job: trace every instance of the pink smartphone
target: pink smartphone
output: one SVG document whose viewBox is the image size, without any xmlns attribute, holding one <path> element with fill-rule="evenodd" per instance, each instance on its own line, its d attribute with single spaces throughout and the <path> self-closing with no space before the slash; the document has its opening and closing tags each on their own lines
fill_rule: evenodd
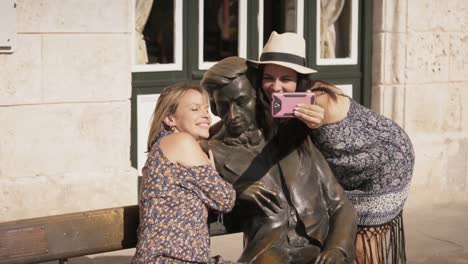
<svg viewBox="0 0 468 264">
<path fill-rule="evenodd" d="M 274 118 L 290 118 L 294 117 L 293 111 L 297 104 L 314 104 L 315 100 L 315 94 L 307 92 L 294 92 L 290 93 L 272 93 L 271 111 Z"/>
</svg>

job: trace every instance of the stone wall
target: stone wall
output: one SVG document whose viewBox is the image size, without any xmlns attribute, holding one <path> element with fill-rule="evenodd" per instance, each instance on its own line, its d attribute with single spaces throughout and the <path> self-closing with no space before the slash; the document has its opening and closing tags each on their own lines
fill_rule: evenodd
<svg viewBox="0 0 468 264">
<path fill-rule="evenodd" d="M 137 171 L 130 166 L 130 108 L 131 82 L 130 39 L 130 0 L 17 0 L 17 50 L 11 54 L 0 54 L 0 221 L 42 216 L 125 205 L 136 203 Z"/>
<path fill-rule="evenodd" d="M 468 20 L 468 2 L 464 0 L 433 1 L 429 0 L 374 0 L 373 96 L 372 101 L 373 108 L 398 122 L 409 134 L 414 144 L 416 155 L 416 164 L 409 201 L 410 205 L 449 203 L 459 201 L 468 201 Z"/>
</svg>

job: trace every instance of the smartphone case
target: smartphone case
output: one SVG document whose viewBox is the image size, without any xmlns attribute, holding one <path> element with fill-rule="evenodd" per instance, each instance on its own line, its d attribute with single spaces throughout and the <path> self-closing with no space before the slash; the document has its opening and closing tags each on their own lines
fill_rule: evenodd
<svg viewBox="0 0 468 264">
<path fill-rule="evenodd" d="M 294 117 L 293 111 L 297 104 L 314 104 L 315 98 L 315 93 L 298 92 L 296 93 L 272 93 L 271 111 L 274 118 L 290 118 Z"/>
</svg>

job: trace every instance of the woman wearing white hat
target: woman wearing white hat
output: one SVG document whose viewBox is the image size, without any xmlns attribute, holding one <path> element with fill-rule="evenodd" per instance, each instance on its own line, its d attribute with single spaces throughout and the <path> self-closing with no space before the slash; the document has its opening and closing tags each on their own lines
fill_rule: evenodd
<svg viewBox="0 0 468 264">
<path fill-rule="evenodd" d="M 277 92 L 299 92 L 310 91 L 316 94 L 316 104 L 301 104 L 296 107 L 294 115 L 309 127 L 312 141 L 325 157 L 339 182 L 358 212 L 357 263 L 405 263 L 406 259 L 402 213 L 414 167 L 414 153 L 411 141 L 405 132 L 393 121 L 364 107 L 342 93 L 339 89 L 328 83 L 309 80 L 309 74 L 317 72 L 305 66 L 305 42 L 302 37 L 294 33 L 279 34 L 273 31 L 263 50 L 259 61 L 250 61 L 250 65 L 259 69 L 260 79 L 258 85 L 264 93 L 260 93 L 259 99 L 268 110 L 272 93 Z"/>
</svg>

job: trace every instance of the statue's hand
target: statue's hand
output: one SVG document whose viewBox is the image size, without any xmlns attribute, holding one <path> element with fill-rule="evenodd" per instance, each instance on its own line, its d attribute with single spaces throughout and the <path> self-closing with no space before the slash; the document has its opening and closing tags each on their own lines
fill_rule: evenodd
<svg viewBox="0 0 468 264">
<path fill-rule="evenodd" d="M 332 249 L 327 249 L 320 253 L 316 260 L 314 264 L 329 264 L 342 263 L 346 263 L 346 260 L 345 255 L 340 249 L 336 248 L 330 248 Z"/>
<path fill-rule="evenodd" d="M 249 185 L 244 190 L 239 193 L 239 198 L 246 200 L 251 201 L 255 203 L 264 211 L 267 216 L 272 217 L 276 216 L 280 211 L 281 207 L 277 198 L 277 193 L 270 189 L 264 186 L 263 182 L 256 182 Z"/>
</svg>

